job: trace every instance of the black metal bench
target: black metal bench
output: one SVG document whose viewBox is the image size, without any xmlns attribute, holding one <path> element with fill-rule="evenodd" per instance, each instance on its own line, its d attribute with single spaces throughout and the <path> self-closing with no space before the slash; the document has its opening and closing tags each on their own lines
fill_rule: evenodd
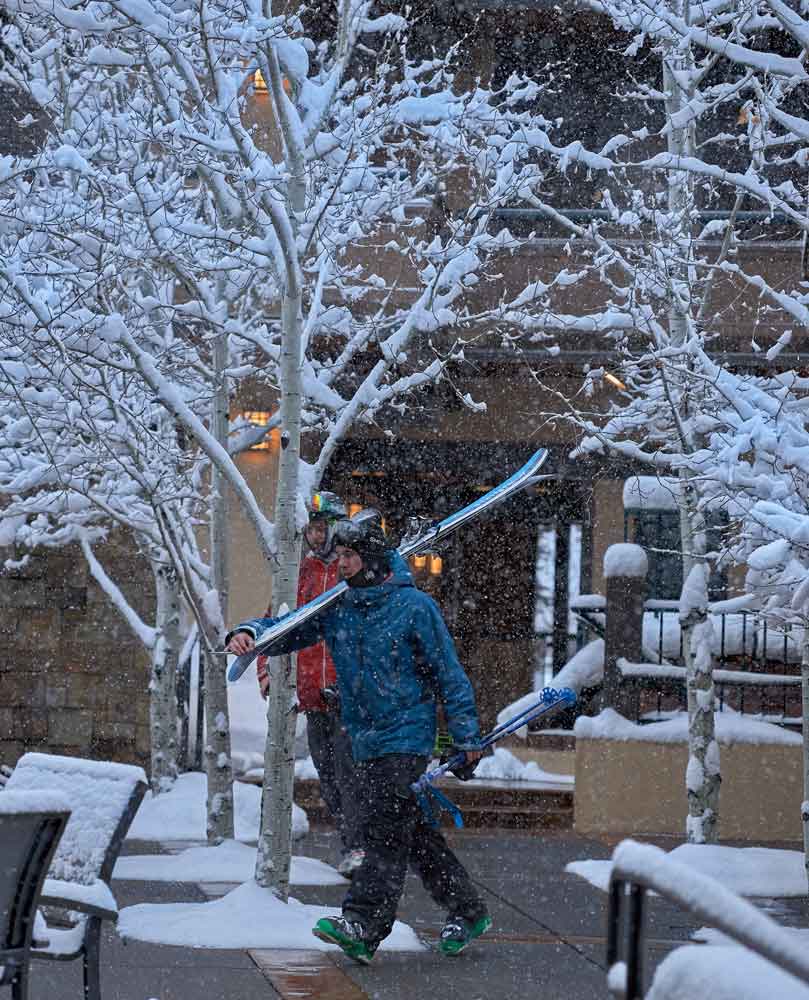
<svg viewBox="0 0 809 1000">
<path fill-rule="evenodd" d="M 58 843 L 65 829 L 70 813 L 65 796 L 54 793 L 4 791 L 0 798 L 0 985 L 11 986 L 13 1000 L 28 1000 L 29 968 L 34 943 L 34 928 L 44 880 Z"/>
<path fill-rule="evenodd" d="M 70 802 L 71 816 L 51 863 L 40 901 L 49 920 L 46 946 L 31 949 L 35 959 L 66 961 L 82 958 L 85 1000 L 100 1000 L 99 950 L 102 921 L 118 921 L 117 905 L 110 887 L 112 872 L 127 832 L 147 788 L 146 778 L 142 769 L 134 766 L 35 753 L 23 755 L 14 769 L 0 797 L 17 790 L 35 791 L 50 790 L 61 792 Z"/>
</svg>

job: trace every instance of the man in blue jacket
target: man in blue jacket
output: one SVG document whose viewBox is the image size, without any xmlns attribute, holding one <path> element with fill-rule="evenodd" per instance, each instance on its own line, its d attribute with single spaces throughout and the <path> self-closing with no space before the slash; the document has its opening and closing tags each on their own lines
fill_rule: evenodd
<svg viewBox="0 0 809 1000">
<path fill-rule="evenodd" d="M 413 865 L 433 898 L 448 913 L 438 948 L 446 955 L 456 955 L 492 925 L 487 910 L 466 871 L 438 831 L 428 824 L 411 788 L 429 763 L 435 741 L 437 701 L 441 701 L 455 747 L 465 752 L 471 770 L 481 757 L 479 728 L 472 686 L 459 662 L 451 636 L 433 599 L 416 588 L 402 558 L 388 545 L 378 512 L 367 510 L 334 526 L 340 572 L 350 587 L 343 599 L 314 621 L 293 630 L 272 651 L 276 654 L 301 649 L 325 639 L 335 662 L 343 719 L 350 735 L 361 799 L 365 857 L 343 902 L 342 915 L 320 919 L 312 933 L 339 946 L 346 954 L 365 965 L 370 962 L 380 942 L 391 932 L 409 863 Z M 239 655 L 252 649 L 256 636 L 276 621 L 265 617 L 242 623 L 228 635 L 228 650 Z"/>
</svg>

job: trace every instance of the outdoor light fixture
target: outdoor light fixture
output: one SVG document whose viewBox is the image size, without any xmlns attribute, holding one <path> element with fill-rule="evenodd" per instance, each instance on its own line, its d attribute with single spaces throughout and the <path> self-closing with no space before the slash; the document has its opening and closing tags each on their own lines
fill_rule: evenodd
<svg viewBox="0 0 809 1000">
<path fill-rule="evenodd" d="M 268 85 L 260 69 L 256 69 L 253 78 L 253 83 L 255 92 L 264 94 L 268 93 Z M 282 81 L 283 88 L 286 94 L 290 96 L 292 92 L 292 87 L 288 78 L 284 77 Z"/>
<path fill-rule="evenodd" d="M 280 445 L 280 428 L 276 427 L 267 435 L 261 440 L 250 447 L 250 451 L 261 450 L 277 451 Z M 241 416 L 250 423 L 265 427 L 269 424 L 272 414 L 270 411 L 243 411 Z"/>
<path fill-rule="evenodd" d="M 424 570 L 426 568 L 427 560 L 427 555 L 417 555 L 412 557 L 412 562 L 413 568 L 418 571 Z"/>
<path fill-rule="evenodd" d="M 626 388 L 625 384 L 615 375 L 608 372 L 604 374 L 604 379 L 616 388 L 620 390 L 625 390 Z"/>
<path fill-rule="evenodd" d="M 435 554 L 430 556 L 429 569 L 430 574 L 434 576 L 438 576 L 442 574 L 443 568 L 443 560 L 441 556 Z"/>
<path fill-rule="evenodd" d="M 360 504 L 355 503 L 350 505 L 348 509 L 349 517 L 352 517 L 363 509 Z"/>
</svg>

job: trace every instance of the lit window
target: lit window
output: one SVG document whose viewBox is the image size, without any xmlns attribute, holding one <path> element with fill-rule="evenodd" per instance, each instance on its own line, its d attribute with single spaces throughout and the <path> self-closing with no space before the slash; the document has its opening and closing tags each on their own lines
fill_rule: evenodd
<svg viewBox="0 0 809 1000">
<path fill-rule="evenodd" d="M 276 426 L 267 436 L 257 443 L 251 446 L 251 450 L 265 450 L 276 451 L 280 445 L 280 429 Z M 272 414 L 270 411 L 244 411 L 241 415 L 246 421 L 259 426 L 265 427 L 269 424 Z"/>
<path fill-rule="evenodd" d="M 254 74 L 253 82 L 256 93 L 268 93 L 268 85 L 260 69 L 257 69 Z M 284 91 L 290 97 L 292 93 L 292 87 L 288 78 L 284 77 L 282 81 Z"/>
</svg>

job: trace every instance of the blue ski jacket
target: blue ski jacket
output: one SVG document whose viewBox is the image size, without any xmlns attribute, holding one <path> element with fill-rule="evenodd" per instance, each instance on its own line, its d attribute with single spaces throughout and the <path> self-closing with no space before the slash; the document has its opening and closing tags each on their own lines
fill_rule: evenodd
<svg viewBox="0 0 809 1000">
<path fill-rule="evenodd" d="M 351 738 L 354 759 L 360 761 L 392 754 L 431 755 L 435 742 L 437 700 L 443 704 L 449 730 L 455 744 L 472 750 L 480 744 L 480 732 L 472 687 L 459 661 L 452 638 L 433 599 L 415 587 L 405 561 L 397 553 L 391 558 L 392 575 L 379 586 L 349 589 L 340 601 L 317 619 L 296 628 L 274 646 L 273 654 L 295 651 L 325 640 L 334 659 L 341 698 L 341 716 Z M 255 618 L 239 624 L 230 634 L 243 630 L 256 637 L 279 618 Z"/>
</svg>

